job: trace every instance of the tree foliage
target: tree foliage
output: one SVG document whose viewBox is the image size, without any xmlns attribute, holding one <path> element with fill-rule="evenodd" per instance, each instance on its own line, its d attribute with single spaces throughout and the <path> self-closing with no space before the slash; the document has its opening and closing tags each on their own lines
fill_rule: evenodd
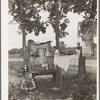
<svg viewBox="0 0 100 100">
<path fill-rule="evenodd" d="M 94 38 L 97 34 L 97 21 L 92 19 L 87 19 L 83 20 L 80 24 L 80 28 L 79 33 L 81 33 L 83 36 L 82 35 L 83 39 L 85 39 L 87 44 L 92 44 L 93 42 L 93 36 Z"/>
<path fill-rule="evenodd" d="M 82 12 L 86 15 L 82 16 L 85 18 L 94 19 L 97 12 L 97 0 L 73 0 L 73 3 L 74 5 L 72 9 L 73 9 L 73 11 L 79 14 L 83 13 Z"/>
<path fill-rule="evenodd" d="M 97 21 L 92 19 L 86 19 L 82 21 L 80 27 L 80 33 L 82 33 L 84 35 L 88 33 L 91 33 L 91 35 L 96 36 L 97 30 Z"/>
<path fill-rule="evenodd" d="M 9 9 L 9 13 L 13 16 L 14 22 L 15 20 L 18 24 L 19 22 L 19 28 L 21 31 L 23 26 L 24 27 L 26 32 L 29 33 L 31 33 L 33 31 L 36 33 L 34 34 L 38 36 L 39 34 L 39 32 L 45 33 L 46 31 L 46 27 L 44 27 L 43 23 L 40 21 L 41 17 L 39 14 L 39 11 L 37 10 L 37 6 L 35 6 L 37 2 L 37 0 L 36 1 L 34 0 L 17 0 L 13 1 L 9 1 L 10 3 Z"/>
<path fill-rule="evenodd" d="M 19 28 L 21 31 L 23 26 L 24 26 L 26 32 L 29 33 L 33 32 L 34 30 L 35 35 L 37 35 L 38 36 L 40 32 L 45 33 L 46 31 L 46 27 L 50 25 L 48 24 L 51 24 L 53 28 L 56 35 L 58 34 L 58 37 L 65 37 L 66 33 L 68 36 L 68 32 L 65 31 L 66 27 L 67 28 L 69 21 L 69 19 L 67 17 L 67 13 L 70 11 L 74 13 L 78 13 L 79 14 L 84 13 L 84 15 L 83 17 L 90 19 L 94 19 L 94 18 L 96 14 L 97 4 L 97 0 L 9 0 L 9 12 L 13 17 L 14 21 L 17 21 L 15 22 L 20 23 Z M 48 21 L 46 22 L 42 22 L 41 19 L 41 15 L 40 17 L 39 12 L 42 10 L 47 11 L 49 12 Z M 58 33 L 56 31 L 57 30 L 56 27 L 58 24 Z"/>
</svg>

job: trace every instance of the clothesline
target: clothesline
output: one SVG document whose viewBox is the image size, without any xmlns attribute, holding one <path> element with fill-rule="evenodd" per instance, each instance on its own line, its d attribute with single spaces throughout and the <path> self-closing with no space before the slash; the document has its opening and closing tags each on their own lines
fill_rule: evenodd
<svg viewBox="0 0 100 100">
<path fill-rule="evenodd" d="M 66 55 L 62 56 L 56 55 L 54 57 L 54 64 L 59 66 L 61 68 L 65 70 L 66 72 L 68 69 L 70 64 L 71 65 L 78 65 L 79 55 L 80 54 L 77 54 L 73 55 Z"/>
</svg>

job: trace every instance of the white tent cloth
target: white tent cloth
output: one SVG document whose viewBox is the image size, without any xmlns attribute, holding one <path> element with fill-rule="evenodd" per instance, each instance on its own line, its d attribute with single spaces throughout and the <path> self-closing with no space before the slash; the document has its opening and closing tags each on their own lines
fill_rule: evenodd
<svg viewBox="0 0 100 100">
<path fill-rule="evenodd" d="M 79 54 L 71 55 L 65 55 L 61 56 L 56 54 L 54 56 L 54 64 L 59 66 L 60 68 L 65 70 L 66 72 L 68 69 L 70 64 L 71 65 L 78 65 Z"/>
</svg>

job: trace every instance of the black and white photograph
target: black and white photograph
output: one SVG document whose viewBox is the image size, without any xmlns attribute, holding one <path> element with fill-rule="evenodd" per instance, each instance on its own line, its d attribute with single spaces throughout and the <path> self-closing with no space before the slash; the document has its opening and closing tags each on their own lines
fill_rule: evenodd
<svg viewBox="0 0 100 100">
<path fill-rule="evenodd" d="M 8 38 L 7 36 L 8 44 L 8 77 L 8 100 L 99 100 L 97 95 L 98 93 L 97 88 L 98 78 L 97 80 L 98 66 L 98 9 L 98 0 L 8 0 L 8 8 L 7 12 L 8 22 Z"/>
</svg>

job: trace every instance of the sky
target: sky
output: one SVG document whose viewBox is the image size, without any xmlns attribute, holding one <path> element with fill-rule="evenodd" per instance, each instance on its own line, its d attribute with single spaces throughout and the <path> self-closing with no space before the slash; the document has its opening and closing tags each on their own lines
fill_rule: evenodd
<svg viewBox="0 0 100 100">
<path fill-rule="evenodd" d="M 77 44 L 78 39 L 77 34 L 78 21 L 79 22 L 83 20 L 83 19 L 82 15 L 79 15 L 75 13 L 69 12 L 67 15 L 68 19 L 69 17 L 70 23 L 69 23 L 67 28 L 66 31 L 70 34 L 65 37 L 61 39 L 60 40 L 60 41 L 64 41 L 68 48 L 69 47 L 75 47 Z M 15 48 L 22 48 L 22 35 L 17 33 L 18 29 L 18 24 L 9 24 L 8 27 L 8 32 L 9 30 L 8 35 L 9 33 L 8 38 L 8 48 L 9 50 Z M 28 34 L 26 37 L 26 41 L 28 41 L 30 39 L 34 40 L 36 42 L 41 42 L 52 41 L 51 44 L 53 46 L 55 46 L 55 33 L 53 31 L 52 27 L 48 27 L 46 33 L 44 34 L 40 33 L 39 36 L 35 36 L 34 33 Z M 46 21 L 47 19 L 48 13 L 42 12 L 39 14 L 42 16 L 42 20 Z M 10 22 L 12 20 L 12 16 L 9 15 L 8 18 Z"/>
</svg>

